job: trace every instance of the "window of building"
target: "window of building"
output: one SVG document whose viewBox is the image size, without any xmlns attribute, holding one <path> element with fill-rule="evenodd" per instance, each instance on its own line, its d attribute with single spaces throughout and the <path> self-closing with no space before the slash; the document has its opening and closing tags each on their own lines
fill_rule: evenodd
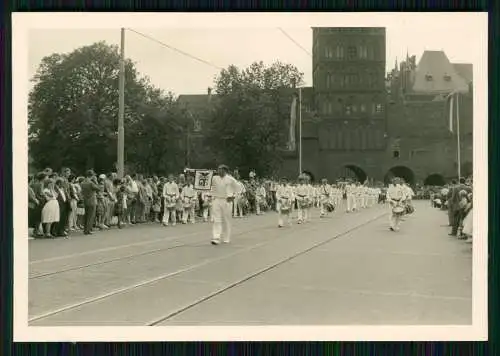
<svg viewBox="0 0 500 356">
<path fill-rule="evenodd" d="M 400 156 L 400 151 L 398 150 L 394 150 L 393 153 L 393 158 L 399 158 Z"/>
<path fill-rule="evenodd" d="M 433 76 L 429 74 L 428 73 L 425 77 L 426 81 L 432 81 L 433 80 Z"/>
<path fill-rule="evenodd" d="M 360 47 L 359 45 L 359 58 L 362 59 L 367 59 L 367 49 L 365 45 L 361 45 Z"/>
<path fill-rule="evenodd" d="M 348 103 L 345 107 L 345 113 L 346 115 L 350 115 L 352 111 L 352 106 L 349 104 Z"/>
<path fill-rule="evenodd" d="M 382 111 L 382 104 L 376 104 L 375 108 L 375 112 L 377 113 L 381 113 Z"/>
<path fill-rule="evenodd" d="M 451 82 L 451 76 L 447 74 L 444 75 L 444 80 L 449 82 L 450 80 Z"/>
<path fill-rule="evenodd" d="M 333 112 L 333 106 L 331 101 L 329 101 L 328 104 L 328 114 L 332 114 Z"/>
<path fill-rule="evenodd" d="M 344 50 L 343 46 L 339 45 L 337 46 L 336 47 L 336 58 L 339 59 L 343 59 L 344 57 Z"/>
<path fill-rule="evenodd" d="M 364 113 L 365 111 L 366 113 L 366 108 L 365 104 L 360 104 L 360 112 Z"/>
<path fill-rule="evenodd" d="M 344 88 L 346 84 L 345 81 L 345 76 L 341 75 L 339 78 L 339 86 L 342 88 Z"/>
<path fill-rule="evenodd" d="M 351 59 L 355 59 L 357 56 L 357 48 L 354 46 L 349 46 L 348 49 L 348 58 Z"/>
<path fill-rule="evenodd" d="M 356 104 L 352 104 L 351 108 L 353 113 L 355 114 L 357 111 L 357 105 Z"/>
</svg>

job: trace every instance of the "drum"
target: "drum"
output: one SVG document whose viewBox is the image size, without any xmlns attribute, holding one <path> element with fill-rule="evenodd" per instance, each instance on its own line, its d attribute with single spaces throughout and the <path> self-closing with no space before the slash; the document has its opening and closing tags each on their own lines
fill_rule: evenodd
<svg viewBox="0 0 500 356">
<path fill-rule="evenodd" d="M 298 208 L 307 208 L 309 204 L 307 197 L 302 197 L 298 196 L 297 199 Z"/>
<path fill-rule="evenodd" d="M 329 202 L 325 204 L 325 207 L 328 212 L 333 212 L 335 210 L 335 206 L 331 203 Z"/>
<path fill-rule="evenodd" d="M 402 214 L 405 210 L 405 209 L 402 205 L 398 204 L 396 205 L 392 208 L 392 212 L 395 214 Z"/>
<path fill-rule="evenodd" d="M 175 209 L 177 201 L 176 198 L 176 196 L 174 195 L 169 194 L 165 199 L 165 207 L 170 210 L 171 210 Z"/>
<path fill-rule="evenodd" d="M 289 198 L 284 197 L 280 199 L 280 208 L 281 212 L 286 213 L 288 213 L 291 209 L 291 202 Z"/>
<path fill-rule="evenodd" d="M 183 201 L 183 205 L 184 209 L 189 209 L 191 208 L 193 204 L 192 197 L 184 197 Z"/>
</svg>

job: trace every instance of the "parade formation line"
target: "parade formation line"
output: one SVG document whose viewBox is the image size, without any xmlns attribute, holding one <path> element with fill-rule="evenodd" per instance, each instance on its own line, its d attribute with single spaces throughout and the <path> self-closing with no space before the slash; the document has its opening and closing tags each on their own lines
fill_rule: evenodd
<svg viewBox="0 0 500 356">
<path fill-rule="evenodd" d="M 30 318 L 29 323 L 40 321 L 59 314 L 67 312 L 73 312 L 81 307 L 91 305 L 100 301 L 144 287 L 154 284 L 156 282 L 168 279 L 206 266 L 262 247 L 278 241 L 278 238 L 273 238 L 268 241 L 262 242 L 219 257 L 206 259 L 202 262 L 172 271 L 153 278 L 147 279 L 135 284 L 116 289 L 93 297 L 39 314 Z M 331 241 L 363 226 L 388 214 L 385 210 L 383 213 L 360 224 L 352 225 L 348 227 L 347 231 L 342 231 L 327 239 L 314 244 L 272 264 L 272 265 L 253 273 L 246 277 L 208 294 L 194 303 L 190 303 L 176 311 L 165 316 L 149 322 L 148 325 L 154 325 L 195 306 L 240 284 L 275 267 L 285 263 L 298 256 L 302 255 Z M 287 238 L 307 235 L 308 231 L 312 232 L 324 229 L 326 224 L 335 220 L 330 219 L 318 219 L 317 223 L 308 228 L 301 227 L 296 229 L 290 229 L 288 234 L 279 236 Z M 254 224 L 250 231 L 245 231 L 235 234 L 235 236 L 246 234 L 252 232 L 267 231 L 270 227 L 255 228 Z M 147 254 L 147 252 L 132 256 L 128 256 L 131 258 Z M 199 241 L 190 244 L 186 244 L 186 247 L 192 246 Z M 114 260 L 126 261 L 126 257 Z M 173 245 L 162 250 L 175 248 Z M 149 251 L 150 254 L 162 251 Z M 192 233 L 191 235 L 197 235 L 202 233 Z M 332 216 L 335 219 L 337 213 Z M 111 260 L 103 263 L 111 263 Z M 86 265 L 79 268 L 84 269 Z M 277 229 L 274 224 L 273 229 Z"/>
</svg>

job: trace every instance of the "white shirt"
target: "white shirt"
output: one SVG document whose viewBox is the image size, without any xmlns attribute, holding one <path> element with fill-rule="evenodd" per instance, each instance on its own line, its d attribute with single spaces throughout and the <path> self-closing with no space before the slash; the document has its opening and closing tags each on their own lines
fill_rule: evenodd
<svg viewBox="0 0 500 356">
<path fill-rule="evenodd" d="M 234 197 L 240 190 L 240 186 L 238 181 L 233 177 L 227 174 L 223 177 L 217 175 L 213 176 L 211 190 L 213 198 L 220 198 L 225 199 L 229 197 Z"/>
<path fill-rule="evenodd" d="M 399 201 L 403 201 L 404 200 L 406 196 L 404 187 L 400 186 L 402 185 L 396 184 L 398 185 L 390 185 L 387 192 L 387 197 L 389 201 L 395 200 Z"/>
<path fill-rule="evenodd" d="M 185 198 L 194 198 L 196 194 L 195 193 L 194 186 L 192 185 L 186 185 L 182 190 L 182 197 Z"/>
<path fill-rule="evenodd" d="M 303 184 L 299 184 L 296 188 L 295 191 L 296 196 L 297 194 L 297 198 L 302 199 L 308 196 L 309 191 L 309 187 L 307 185 Z"/>
<path fill-rule="evenodd" d="M 179 190 L 178 186 L 175 182 L 169 183 L 171 182 L 166 182 L 163 188 L 163 197 L 165 197 L 168 195 L 175 195 L 177 198 L 179 195 Z"/>
<path fill-rule="evenodd" d="M 131 192 L 134 193 L 138 193 L 139 191 L 139 189 L 137 183 L 133 180 L 132 180 L 129 185 L 130 189 Z"/>
<path fill-rule="evenodd" d="M 262 186 L 261 186 L 257 188 L 256 193 L 257 196 L 264 198 L 266 197 L 266 192 L 264 187 Z"/>
<path fill-rule="evenodd" d="M 294 195 L 292 187 L 288 185 L 280 185 L 277 190 L 276 197 L 277 195 L 277 199 L 286 198 L 293 199 Z"/>
<path fill-rule="evenodd" d="M 332 188 L 327 184 L 323 185 L 319 188 L 319 194 L 322 196 L 327 196 L 332 195 Z"/>
</svg>

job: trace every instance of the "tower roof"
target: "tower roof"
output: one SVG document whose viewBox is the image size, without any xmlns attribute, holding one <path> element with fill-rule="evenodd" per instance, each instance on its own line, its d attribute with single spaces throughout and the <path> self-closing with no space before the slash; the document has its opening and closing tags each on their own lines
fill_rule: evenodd
<svg viewBox="0 0 500 356">
<path fill-rule="evenodd" d="M 468 81 L 458 73 L 455 66 L 451 64 L 446 55 L 443 51 L 425 51 L 422 56 L 416 68 L 414 83 L 412 88 L 414 92 L 421 93 L 431 93 L 450 92 L 456 90 L 463 92 L 468 92 Z"/>
</svg>

